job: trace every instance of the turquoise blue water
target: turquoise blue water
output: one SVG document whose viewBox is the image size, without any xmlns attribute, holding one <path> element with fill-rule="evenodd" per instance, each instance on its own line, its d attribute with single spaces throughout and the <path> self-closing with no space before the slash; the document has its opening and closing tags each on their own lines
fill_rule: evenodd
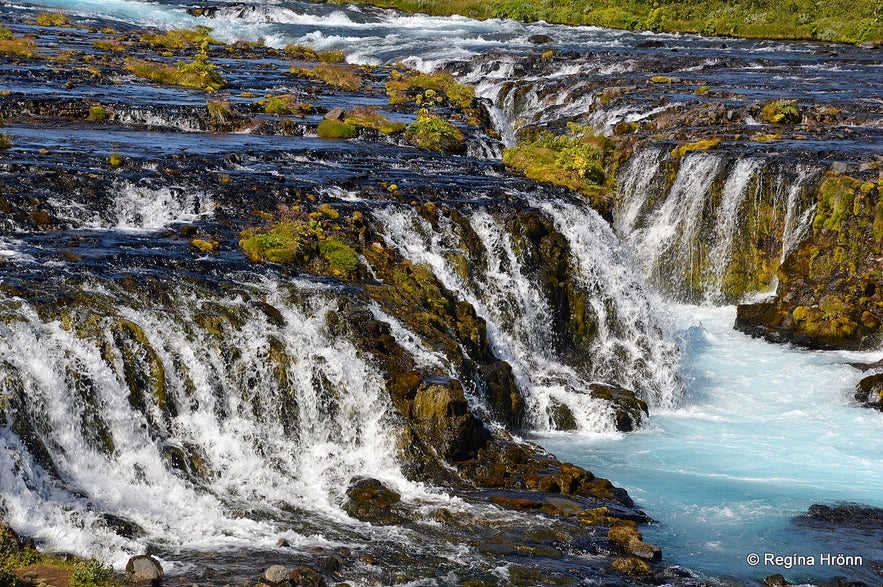
<svg viewBox="0 0 883 587">
<path fill-rule="evenodd" d="M 817 533 L 791 521 L 813 503 L 857 502 L 883 507 L 883 414 L 856 406 L 852 398 L 853 388 L 862 375 L 847 362 L 878 360 L 880 353 L 813 352 L 762 342 L 732 330 L 735 308 L 677 308 L 689 392 L 678 409 L 653 415 L 646 429 L 628 435 L 578 436 L 548 435 L 538 440 L 562 459 L 576 462 L 628 489 L 636 502 L 659 523 L 645 530 L 645 538 L 662 545 L 665 559 L 714 575 L 727 575 L 746 580 L 780 572 L 793 581 L 819 581 L 839 574 L 860 578 L 874 586 L 882 579 L 870 569 L 870 560 L 883 560 L 880 537 L 838 532 Z M 823 554 L 862 557 L 863 564 L 842 566 L 823 564 Z M 815 557 L 804 565 L 789 565 L 787 558 L 778 564 L 763 564 L 765 555 Z M 753 552 L 762 558 L 757 566 L 748 565 L 745 558 Z"/>
</svg>

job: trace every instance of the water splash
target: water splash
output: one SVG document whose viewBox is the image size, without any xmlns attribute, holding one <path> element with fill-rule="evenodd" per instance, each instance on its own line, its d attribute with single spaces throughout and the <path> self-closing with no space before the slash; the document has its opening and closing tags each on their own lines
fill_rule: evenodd
<svg viewBox="0 0 883 587">
<path fill-rule="evenodd" d="M 69 330 L 58 322 L 43 323 L 36 310 L 18 299 L 2 300 L 6 320 L 0 331 L 0 424 L 0 498 L 7 522 L 46 548 L 123 563 L 129 555 L 157 543 L 166 551 L 235 548 L 271 548 L 281 536 L 295 546 L 328 543 L 328 539 L 306 534 L 334 532 L 302 521 L 292 525 L 298 510 L 346 524 L 352 523 L 339 508 L 350 476 L 362 474 L 377 477 L 409 498 L 428 499 L 424 489 L 401 476 L 389 420 L 389 401 L 380 371 L 362 359 L 352 344 L 325 331 L 325 315 L 338 309 L 332 293 L 307 284 L 294 284 L 290 289 L 263 282 L 246 288 L 266 306 L 255 306 L 246 296 L 223 300 L 178 288 L 172 312 L 144 304 L 118 304 L 119 294 L 97 287 L 87 294 L 103 316 Z M 120 537 L 109 520 L 122 519 L 140 529 L 136 536 Z"/>
</svg>

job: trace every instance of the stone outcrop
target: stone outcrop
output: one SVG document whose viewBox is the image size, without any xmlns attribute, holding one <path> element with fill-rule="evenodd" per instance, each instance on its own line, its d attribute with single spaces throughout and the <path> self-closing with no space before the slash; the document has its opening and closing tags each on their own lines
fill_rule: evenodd
<svg viewBox="0 0 883 587">
<path fill-rule="evenodd" d="M 790 342 L 810 348 L 829 349 L 867 349 L 876 347 L 883 337 L 883 201 L 880 197 L 880 184 L 842 175 L 830 174 L 820 187 L 817 206 L 811 232 L 785 260 L 778 272 L 779 284 L 774 300 L 756 304 L 740 305 L 737 312 L 736 329 L 775 341 Z"/>
</svg>

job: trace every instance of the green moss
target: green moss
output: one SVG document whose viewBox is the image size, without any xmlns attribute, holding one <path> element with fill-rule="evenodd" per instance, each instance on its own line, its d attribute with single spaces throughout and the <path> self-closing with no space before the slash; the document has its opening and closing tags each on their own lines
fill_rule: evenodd
<svg viewBox="0 0 883 587">
<path fill-rule="evenodd" d="M 607 173 L 605 166 L 612 153 L 612 143 L 604 137 L 594 134 L 591 130 L 571 124 L 569 135 L 558 135 L 545 131 L 532 141 L 527 141 L 516 147 L 504 150 L 503 161 L 507 166 L 517 169 L 532 179 L 568 187 L 591 198 L 594 205 L 600 209 L 605 208 L 614 180 L 612 175 Z"/>
<path fill-rule="evenodd" d="M 71 25 L 68 19 L 63 13 L 51 13 L 47 12 L 38 14 L 36 18 L 36 25 L 44 27 L 61 27 Z"/>
<path fill-rule="evenodd" d="M 90 108 L 87 119 L 91 121 L 102 121 L 107 118 L 107 114 L 106 110 L 103 106 L 99 105 L 95 105 Z"/>
<path fill-rule="evenodd" d="M 111 153 L 108 160 L 109 164 L 114 167 L 120 167 L 124 162 L 124 158 L 121 154 L 117 153 Z"/>
<path fill-rule="evenodd" d="M 802 116 L 796 100 L 777 100 L 766 104 L 762 109 L 761 114 L 762 120 L 770 124 L 784 125 L 787 124 L 798 124 L 801 120 Z"/>
<path fill-rule="evenodd" d="M 130 59 L 126 61 L 125 68 L 136 76 L 163 84 L 194 88 L 212 91 L 217 91 L 227 86 L 226 80 L 217 70 L 217 66 L 208 62 L 206 52 L 199 52 L 191 63 L 181 62 L 175 65 L 169 65 L 147 60 Z"/>
<path fill-rule="evenodd" d="M 263 101 L 264 113 L 274 115 L 288 115 L 303 116 L 314 111 L 313 105 L 299 102 L 296 96 L 289 94 L 283 94 L 276 96 L 269 96 Z"/>
<path fill-rule="evenodd" d="M 813 223 L 814 232 L 825 229 L 840 231 L 844 220 L 852 211 L 856 192 L 863 185 L 859 181 L 847 176 L 833 176 L 826 179 L 819 188 L 819 201 Z"/>
<path fill-rule="evenodd" d="M 419 147 L 450 154 L 459 154 L 465 152 L 465 138 L 461 131 L 452 124 L 429 112 L 422 108 L 418 113 L 416 121 L 406 128 L 406 139 Z"/>
<path fill-rule="evenodd" d="M 357 130 L 355 125 L 336 120 L 324 119 L 319 124 L 317 128 L 317 134 L 320 138 L 333 139 L 348 139 L 357 137 Z"/>
<path fill-rule="evenodd" d="M 93 42 L 93 47 L 97 49 L 105 52 L 120 53 L 124 52 L 126 49 L 122 44 L 116 41 L 112 40 L 97 40 Z"/>
<path fill-rule="evenodd" d="M 681 143 L 672 151 L 671 155 L 673 159 L 677 159 L 681 158 L 689 152 L 694 151 L 699 151 L 708 150 L 717 146 L 721 143 L 721 139 L 716 137 L 714 138 L 703 139 L 690 143 Z"/>
<path fill-rule="evenodd" d="M 4 133 L 0 133 L 0 150 L 4 150 L 8 149 L 12 147 L 12 141 L 9 135 Z"/>
<path fill-rule="evenodd" d="M 451 74 L 443 71 L 432 74 L 413 72 L 403 73 L 394 71 L 390 81 L 385 84 L 390 104 L 404 104 L 413 101 L 424 104 L 428 99 L 437 105 L 442 103 L 446 100 L 450 105 L 462 109 L 467 109 L 472 107 L 475 101 L 474 89 L 470 86 L 457 83 Z M 437 96 L 438 101 L 434 102 Z M 427 92 L 431 92 L 428 97 Z"/>
<path fill-rule="evenodd" d="M 290 68 L 289 73 L 298 77 L 317 80 L 334 87 L 349 91 L 355 91 L 362 87 L 362 81 L 355 67 L 350 65 L 332 64 L 324 63 L 314 67 L 294 67 Z"/>
<path fill-rule="evenodd" d="M 650 81 L 655 84 L 669 84 L 673 83 L 673 79 L 669 77 L 656 75 L 650 78 Z"/>
<path fill-rule="evenodd" d="M 319 61 L 327 63 L 341 63 L 345 61 L 345 55 L 343 51 L 318 51 L 314 48 L 298 44 L 289 44 L 284 49 L 285 54 L 291 58 L 303 61 Z"/>
<path fill-rule="evenodd" d="M 190 29 L 177 29 L 162 33 L 145 32 L 141 34 L 140 40 L 144 43 L 157 47 L 169 50 L 178 50 L 186 48 L 199 48 L 203 49 L 209 45 L 218 45 L 223 44 L 211 36 L 212 28 L 204 26 L 198 26 Z"/>
<path fill-rule="evenodd" d="M 386 117 L 379 113 L 372 107 L 359 107 L 354 109 L 346 115 L 345 122 L 352 125 L 367 127 L 376 129 L 385 134 L 393 134 L 404 131 L 407 126 L 403 123 L 389 121 Z"/>
<path fill-rule="evenodd" d="M 328 262 L 332 270 L 335 274 L 346 274 L 355 270 L 359 264 L 358 258 L 355 252 L 352 248 L 337 237 L 331 237 L 318 242 L 319 252 Z"/>
</svg>

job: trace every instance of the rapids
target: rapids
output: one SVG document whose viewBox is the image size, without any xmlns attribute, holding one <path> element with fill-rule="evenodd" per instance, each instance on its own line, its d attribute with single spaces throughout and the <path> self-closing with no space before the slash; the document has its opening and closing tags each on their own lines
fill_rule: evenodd
<svg viewBox="0 0 883 587">
<path fill-rule="evenodd" d="M 451 160 L 386 144 L 330 143 L 314 138 L 205 133 L 190 114 L 205 102 L 160 88 L 107 83 L 88 89 L 37 83 L 17 65 L 3 64 L 10 92 L 132 103 L 116 125 L 98 131 L 60 124 L 50 135 L 28 123 L 7 126 L 16 148 L 3 159 L 2 174 L 45 198 L 60 229 L 44 233 L 7 218 L 0 241 L 0 511 L 12 527 L 50 549 L 99 558 L 120 568 L 132 553 L 148 551 L 160 556 L 173 576 L 196 577 L 204 584 L 254 583 L 255 564 L 274 562 L 280 538 L 300 557 L 315 547 L 381 554 L 416 576 L 411 585 L 452 584 L 472 577 L 507 583 L 516 558 L 529 566 L 533 557 L 480 549 L 492 535 L 446 534 L 437 519 L 479 519 L 520 536 L 515 515 L 409 480 L 397 456 L 395 422 L 381 371 L 328 318 L 364 306 L 420 368 L 438 377 L 464 377 L 469 406 L 489 419 L 481 394 L 448 357 L 432 349 L 406 324 L 339 284 L 246 264 L 235 245 L 244 217 L 274 201 L 271 186 L 283 183 L 366 213 L 387 248 L 424 267 L 484 320 L 493 355 L 509 362 L 527 407 L 525 436 L 623 486 L 657 522 L 644 535 L 663 546 L 665 560 L 742 585 L 777 571 L 811 583 L 841 575 L 875 584 L 881 579 L 870 567 L 748 567 L 747 554 L 841 553 L 882 560 L 879 542 L 810 532 L 790 521 L 813 503 L 856 502 L 880 506 L 883 419 L 850 400 L 860 373 L 844 363 L 879 359 L 879 353 L 810 352 L 753 340 L 732 330 L 733 303 L 775 288 L 775 268 L 812 225 L 813 191 L 832 161 L 854 166 L 883 154 L 880 59 L 858 47 L 723 39 L 410 15 L 363 6 L 284 1 L 210 2 L 194 17 L 191 4 L 172 1 L 23 0 L 1 5 L 4 16 L 32 16 L 35 10 L 59 9 L 99 27 L 212 27 L 217 38 L 343 50 L 352 64 L 402 63 L 425 70 L 445 67 L 476 88 L 502 140 L 471 143 L 468 157 Z M 533 124 L 558 129 L 571 119 L 609 133 L 621 122 L 637 123 L 684 105 L 705 105 L 694 86 L 707 83 L 740 119 L 719 150 L 687 154 L 672 168 L 672 140 L 639 151 L 620 169 L 613 227 L 579 199 L 505 175 L 498 163 L 500 152 Z M 583 357 L 562 351 L 550 318 L 555 312 L 523 252 L 511 219 L 529 211 L 547 217 L 571 255 L 568 273 L 597 321 L 598 337 Z M 790 96 L 838 107 L 846 122 L 827 131 L 771 143 L 735 137 L 759 125 L 749 112 L 760 101 Z M 350 519 L 341 508 L 347 483 L 360 474 L 379 479 L 425 516 L 420 526 L 376 527 Z M 112 150 L 145 161 L 140 173 L 152 176 L 176 153 L 196 158 L 185 179 L 123 177 L 69 189 L 26 181 L 34 167 L 93 172 Z M 643 429 L 626 435 L 615 432 L 610 406 L 583 393 L 586 386 L 600 380 L 627 386 L 651 406 Z M 372 200 L 380 181 L 441 199 L 461 212 L 462 222 L 430 223 L 409 204 Z M 216 257 L 182 249 L 184 224 L 235 243 Z M 746 249 L 761 240 L 771 267 L 757 282 L 734 287 L 731 274 L 756 270 Z M 549 410 L 563 403 L 576 416 L 576 432 L 554 432 Z M 208 180 L 217 171 L 255 189 L 253 202 Z M 689 80 L 689 88 L 668 95 L 646 80 L 657 74 Z M 603 88 L 632 88 L 633 99 L 607 107 Z M 257 92 L 288 90 L 287 81 L 261 72 Z M 580 551 L 545 565 L 578 568 L 594 554 Z M 745 225 L 760 212 L 777 220 L 772 228 Z M 356 575 L 366 583 L 381 572 L 361 561 Z M 462 250 L 481 271 L 462 276 Z M 538 49 L 528 38 L 539 33 L 554 40 Z M 231 78 L 249 79 L 223 62 Z M 51 308 L 43 297 L 64 300 Z"/>
</svg>

